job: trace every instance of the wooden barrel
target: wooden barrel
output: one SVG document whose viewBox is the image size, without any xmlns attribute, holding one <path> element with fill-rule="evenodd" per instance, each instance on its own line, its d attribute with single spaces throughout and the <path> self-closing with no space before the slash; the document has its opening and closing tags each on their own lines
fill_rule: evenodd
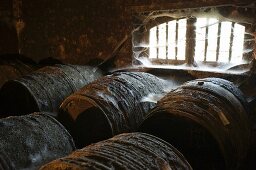
<svg viewBox="0 0 256 170">
<path fill-rule="evenodd" d="M 116 169 L 139 170 L 151 169 L 166 170 L 174 169 L 181 170 L 190 170 L 192 169 L 182 154 L 171 145 L 164 141 L 154 136 L 146 134 L 140 133 L 128 133 L 119 135 L 107 140 L 94 144 L 88 146 L 80 150 L 75 151 L 70 155 L 66 157 L 56 160 L 47 164 L 43 166 L 40 170 L 52 170 L 56 169 L 61 170 L 83 170 L 87 169 L 94 170 L 99 169 L 103 170 Z"/>
<path fill-rule="evenodd" d="M 56 65 L 44 67 L 34 72 L 19 79 L 9 81 L 3 85 L 0 91 L 0 97 L 3 102 L 1 102 L 1 113 L 9 113 L 14 115 L 21 114 L 26 114 L 38 111 L 58 112 L 58 109 L 61 103 L 65 98 L 85 85 L 89 83 L 102 76 L 102 72 L 96 68 L 88 66 L 66 65 Z"/>
<path fill-rule="evenodd" d="M 76 149 L 72 138 L 68 132 L 57 120 L 50 116 L 46 113 L 34 113 L 29 115 L 23 116 L 16 116 L 0 119 L 0 169 L 6 170 L 21 169 L 36 169 L 42 165 L 49 162 L 53 160 L 67 155 Z"/>
<path fill-rule="evenodd" d="M 190 81 L 173 91 L 169 93 L 157 103 L 157 105 L 152 111 L 140 127 L 140 131 L 155 135 L 171 143 L 186 156 L 194 169 L 237 169 L 242 163 L 247 154 L 249 145 L 250 131 L 248 117 L 248 113 L 246 110 L 247 105 L 242 93 L 235 85 L 228 81 L 216 78 L 208 78 L 206 79 L 202 79 Z"/>
<path fill-rule="evenodd" d="M 155 106 L 155 103 L 142 101 L 143 97 L 147 96 L 150 94 L 160 94 L 164 93 L 164 88 L 165 84 L 164 81 L 150 74 L 141 72 L 120 72 L 107 76 L 103 77 L 84 87 L 64 100 L 64 101 L 61 105 L 61 113 L 59 118 L 62 122 L 71 132 L 78 147 L 83 147 L 94 142 L 109 138 L 117 134 L 125 132 L 130 132 L 136 130 L 139 124 L 143 121 L 149 110 Z M 72 124 L 70 128 L 68 124 Z"/>
<path fill-rule="evenodd" d="M 4 55 L 0 55 L 0 88 L 1 88 L 3 84 L 9 80 L 15 79 L 27 74 L 37 69 L 36 63 L 32 60 L 22 55 L 18 54 L 6 54 Z"/>
</svg>

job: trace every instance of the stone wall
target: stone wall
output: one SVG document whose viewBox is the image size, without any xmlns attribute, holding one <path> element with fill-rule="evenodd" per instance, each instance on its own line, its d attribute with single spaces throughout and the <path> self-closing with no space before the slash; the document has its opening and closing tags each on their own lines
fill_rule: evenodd
<svg viewBox="0 0 256 170">
<path fill-rule="evenodd" d="M 37 61 L 49 57 L 55 58 L 67 63 L 78 64 L 84 64 L 93 59 L 97 58 L 104 59 L 109 56 L 117 45 L 125 36 L 130 34 L 133 28 L 134 13 L 142 11 L 177 8 L 207 6 L 225 4 L 235 4 L 242 1 L 237 0 L 233 1 L 227 0 L 196 0 L 192 1 L 188 0 L 131 0 L 127 1 L 123 0 L 93 0 L 89 1 L 81 0 L 37 0 L 33 1 L 29 0 L 2 0 L 0 3 L 0 53 L 19 52 Z M 117 64 L 121 66 L 131 62 L 132 52 L 131 38 L 129 38 L 122 49 L 118 54 Z"/>
</svg>

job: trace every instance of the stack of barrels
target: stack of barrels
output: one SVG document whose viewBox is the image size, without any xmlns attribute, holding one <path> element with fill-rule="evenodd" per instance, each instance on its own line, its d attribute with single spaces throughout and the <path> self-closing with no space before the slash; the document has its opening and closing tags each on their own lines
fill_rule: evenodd
<svg viewBox="0 0 256 170">
<path fill-rule="evenodd" d="M 142 72 L 118 72 L 105 76 L 98 67 L 59 64 L 51 66 L 47 66 L 24 76 L 5 82 L 0 91 L 1 104 L 0 111 L 1 116 L 0 123 L 0 169 L 33 169 L 50 170 L 54 169 L 65 170 L 102 169 L 131 169 L 138 170 L 147 169 L 176 170 L 205 169 L 213 170 L 222 169 L 240 169 L 244 167 L 244 163 L 251 145 L 251 125 L 250 118 L 251 114 L 244 96 L 240 90 L 232 83 L 226 80 L 218 78 L 208 78 L 189 81 L 169 91 L 165 89 L 171 89 L 165 81 L 151 74 Z M 156 102 L 143 99 L 151 95 L 164 96 Z"/>
</svg>

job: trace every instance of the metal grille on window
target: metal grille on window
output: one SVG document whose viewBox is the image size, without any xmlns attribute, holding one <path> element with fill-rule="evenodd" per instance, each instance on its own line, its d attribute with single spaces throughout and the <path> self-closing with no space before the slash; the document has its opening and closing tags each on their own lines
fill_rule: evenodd
<svg viewBox="0 0 256 170">
<path fill-rule="evenodd" d="M 187 22 L 186 19 L 181 19 L 179 20 L 175 20 L 165 23 L 161 24 L 150 29 L 150 41 L 149 39 L 150 45 L 149 54 L 149 58 L 160 59 L 184 60 L 185 60 L 186 36 L 186 26 Z"/>
<path fill-rule="evenodd" d="M 237 63 L 242 63 L 243 57 L 244 36 L 245 32 L 245 27 L 236 23 L 224 21 L 220 22 L 215 18 L 197 18 L 195 24 L 195 45 L 193 54 L 188 54 L 189 57 L 194 57 L 194 61 L 205 62 Z M 187 19 L 181 19 L 179 20 L 173 20 L 156 26 L 150 29 L 149 42 L 150 47 L 149 50 L 149 58 L 154 59 L 181 60 L 185 60 L 186 54 L 186 43 L 188 38 L 186 34 L 187 30 Z"/>
</svg>

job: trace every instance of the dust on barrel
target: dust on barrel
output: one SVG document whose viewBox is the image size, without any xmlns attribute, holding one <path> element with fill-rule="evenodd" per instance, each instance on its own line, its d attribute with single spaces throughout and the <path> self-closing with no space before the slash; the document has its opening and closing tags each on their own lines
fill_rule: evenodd
<svg viewBox="0 0 256 170">
<path fill-rule="evenodd" d="M 0 119 L 0 169 L 38 169 L 40 166 L 53 160 L 67 155 L 75 150 L 75 145 L 71 136 L 65 128 L 55 118 L 51 117 L 49 113 L 43 112 L 45 113 L 34 113 L 29 115 L 21 116 L 11 116 L 7 118 Z"/>
<path fill-rule="evenodd" d="M 61 103 L 66 97 L 73 93 L 87 84 L 102 76 L 102 72 L 98 69 L 93 67 L 88 66 L 68 65 L 64 65 L 56 64 L 58 65 L 44 67 L 30 74 L 18 79 L 9 81 L 3 85 L 0 91 L 1 105 L 1 114 L 7 114 L 13 115 L 28 114 L 37 111 L 45 111 L 58 113 L 58 110 Z"/>
</svg>

